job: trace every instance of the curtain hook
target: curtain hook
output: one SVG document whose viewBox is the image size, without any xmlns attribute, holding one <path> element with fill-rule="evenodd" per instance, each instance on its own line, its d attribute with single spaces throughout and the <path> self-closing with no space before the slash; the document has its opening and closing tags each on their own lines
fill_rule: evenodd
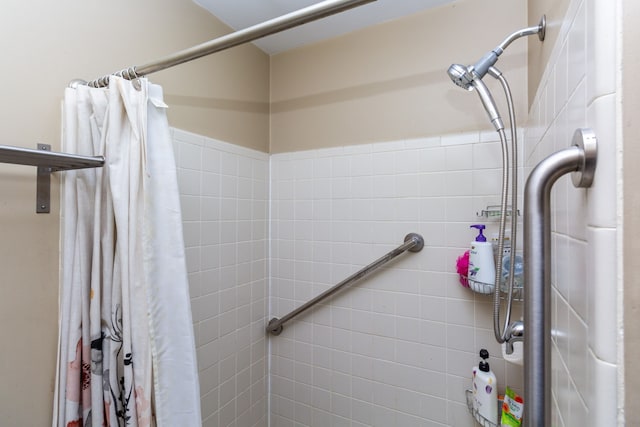
<svg viewBox="0 0 640 427">
<path fill-rule="evenodd" d="M 142 87 L 142 84 L 139 78 L 136 77 L 135 79 L 131 80 L 133 86 L 137 91 L 141 91 Z"/>
</svg>

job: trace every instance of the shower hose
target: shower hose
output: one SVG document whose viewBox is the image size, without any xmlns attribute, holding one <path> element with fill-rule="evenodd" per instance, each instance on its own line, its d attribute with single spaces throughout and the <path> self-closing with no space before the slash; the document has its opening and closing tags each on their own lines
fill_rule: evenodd
<svg viewBox="0 0 640 427">
<path fill-rule="evenodd" d="M 509 182 L 509 170 L 511 170 L 511 251 L 510 255 L 514 260 L 517 240 L 517 181 L 518 167 L 517 156 L 517 139 L 516 120 L 512 95 L 508 83 L 500 71 L 490 66 L 489 73 L 499 81 L 504 91 L 508 106 L 511 137 L 511 167 L 510 169 L 508 143 L 504 129 L 498 130 L 502 149 L 502 180 L 498 248 L 498 254 L 496 262 L 496 270 L 493 300 L 493 319 L 495 339 L 501 344 L 508 341 L 507 330 L 511 322 L 511 314 L 513 301 L 514 271 L 515 262 L 509 262 L 509 273 L 507 277 L 507 302 L 504 327 L 500 326 L 500 279 L 502 275 L 504 243 L 507 213 Z"/>
</svg>

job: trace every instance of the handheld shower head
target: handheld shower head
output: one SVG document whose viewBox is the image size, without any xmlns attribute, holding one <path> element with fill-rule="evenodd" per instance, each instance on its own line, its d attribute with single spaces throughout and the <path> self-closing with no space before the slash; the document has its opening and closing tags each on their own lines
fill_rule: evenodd
<svg viewBox="0 0 640 427">
<path fill-rule="evenodd" d="M 486 112 L 497 131 L 504 129 L 503 123 L 494 100 L 489 90 L 482 80 L 475 71 L 472 66 L 466 67 L 460 64 L 452 64 L 449 68 L 447 72 L 452 81 L 458 86 L 469 91 L 475 89 L 478 94 Z"/>
<path fill-rule="evenodd" d="M 478 94 L 483 105 L 483 106 L 496 130 L 496 131 L 504 130 L 504 125 L 501 118 L 494 100 L 489 90 L 481 78 L 474 78 L 471 83 L 473 87 Z"/>
<path fill-rule="evenodd" d="M 488 73 L 497 78 L 497 71 L 493 70 L 493 66 L 497 62 L 498 58 L 511 43 L 520 37 L 538 34 L 540 40 L 544 40 L 546 25 L 546 19 L 544 15 L 537 26 L 522 29 L 511 34 L 499 45 L 494 49 L 485 54 L 482 58 L 473 65 L 466 66 L 459 64 L 453 64 L 448 68 L 447 72 L 452 81 L 458 86 L 469 91 L 476 89 L 493 125 L 498 131 L 505 128 L 503 124 L 494 101 L 488 89 L 481 79 Z"/>
<path fill-rule="evenodd" d="M 473 89 L 472 82 L 474 78 L 473 76 L 464 65 L 458 64 L 452 64 L 447 71 L 447 72 L 453 83 L 462 88 L 470 91 Z"/>
</svg>

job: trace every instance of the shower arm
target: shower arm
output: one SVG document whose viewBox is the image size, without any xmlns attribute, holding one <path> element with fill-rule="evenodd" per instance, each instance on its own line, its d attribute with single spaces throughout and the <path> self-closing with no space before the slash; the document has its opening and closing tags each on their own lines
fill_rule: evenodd
<svg viewBox="0 0 640 427">
<path fill-rule="evenodd" d="M 472 70 L 476 73 L 478 78 L 483 78 L 492 66 L 497 62 L 498 58 L 510 44 L 519 38 L 532 35 L 537 34 L 540 41 L 544 41 L 546 34 L 546 16 L 543 14 L 537 26 L 528 27 L 514 32 L 511 34 L 501 43 L 494 49 L 486 53 L 480 60 L 470 67 L 469 73 L 472 75 Z"/>
<path fill-rule="evenodd" d="M 537 34 L 540 41 L 544 41 L 546 33 L 546 17 L 547 16 L 543 15 L 540 20 L 538 25 L 526 28 L 516 31 L 507 37 L 503 42 L 498 45 L 494 51 L 499 51 L 500 53 L 495 52 L 499 55 L 514 41 L 522 37 L 533 35 Z"/>
</svg>

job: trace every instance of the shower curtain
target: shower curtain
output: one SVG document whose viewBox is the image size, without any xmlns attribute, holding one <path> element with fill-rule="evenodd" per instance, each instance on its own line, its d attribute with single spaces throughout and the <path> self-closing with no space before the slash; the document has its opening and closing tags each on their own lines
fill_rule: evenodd
<svg viewBox="0 0 640 427">
<path fill-rule="evenodd" d="M 132 82 L 112 76 L 108 88 L 79 87 L 66 89 L 64 102 L 63 151 L 85 155 L 105 155 L 105 167 L 65 172 L 63 191 L 62 246 L 62 270 L 60 300 L 60 329 L 53 427 L 99 426 L 170 427 L 201 427 L 199 387 L 174 157 L 161 88 L 142 78 Z"/>
</svg>

